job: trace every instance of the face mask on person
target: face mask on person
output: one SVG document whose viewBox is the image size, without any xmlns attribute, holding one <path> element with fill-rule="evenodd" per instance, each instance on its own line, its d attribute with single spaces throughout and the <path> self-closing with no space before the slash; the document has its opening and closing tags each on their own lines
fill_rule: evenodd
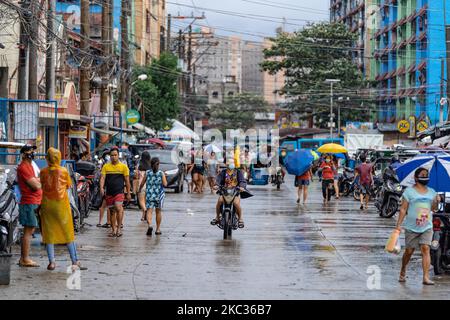
<svg viewBox="0 0 450 320">
<path fill-rule="evenodd" d="M 31 153 L 29 153 L 25 154 L 25 156 L 27 159 L 34 160 L 35 156 L 35 153 L 33 152 Z"/>
<path fill-rule="evenodd" d="M 418 183 L 422 185 L 427 186 L 429 184 L 430 178 L 428 177 L 419 177 L 417 180 Z"/>
<path fill-rule="evenodd" d="M 330 163 L 330 159 L 326 159 L 325 161 L 326 163 Z"/>
</svg>

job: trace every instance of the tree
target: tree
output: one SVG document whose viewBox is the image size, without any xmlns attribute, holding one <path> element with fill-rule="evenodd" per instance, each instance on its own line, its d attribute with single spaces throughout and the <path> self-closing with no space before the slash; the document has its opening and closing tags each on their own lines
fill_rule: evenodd
<svg viewBox="0 0 450 320">
<path fill-rule="evenodd" d="M 365 89 L 368 83 L 363 80 L 363 76 L 352 58 L 352 45 L 355 40 L 355 35 L 349 31 L 345 25 L 340 23 L 320 23 L 307 25 L 304 29 L 291 34 L 281 33 L 275 38 L 271 39 L 273 43 L 272 47 L 264 51 L 265 59 L 261 66 L 266 71 L 272 74 L 284 72 L 286 76 L 285 86 L 280 93 L 284 94 L 288 99 L 290 109 L 297 112 L 309 112 L 320 117 L 323 121 L 317 124 L 324 127 L 329 121 L 330 91 L 330 85 L 323 82 L 327 79 L 338 79 L 342 81 L 334 84 L 335 98 L 342 95 L 349 96 L 350 100 L 341 112 L 341 118 L 347 119 L 360 117 L 351 108 L 361 109 L 361 102 L 367 105 L 372 101 L 361 96 L 361 89 Z"/>
<path fill-rule="evenodd" d="M 223 103 L 212 107 L 211 114 L 211 121 L 217 125 L 219 129 L 223 130 L 230 129 L 241 129 L 246 130 L 255 126 L 255 113 L 259 112 L 264 113 L 268 113 L 268 105 L 262 97 L 246 94 L 241 94 L 232 97 L 228 97 Z"/>
<path fill-rule="evenodd" d="M 169 53 L 162 53 L 159 59 L 153 59 L 150 65 L 144 66 L 139 66 L 134 68 L 132 78 L 134 82 L 140 74 L 147 74 L 148 78 L 144 81 L 137 81 L 133 87 L 135 92 L 133 99 L 135 105 L 143 104 L 145 118 L 144 125 L 148 126 L 157 131 L 163 130 L 167 126 L 171 126 L 171 119 L 177 118 L 180 112 L 177 84 L 178 77 L 180 72 L 177 67 L 177 58 L 173 55 Z"/>
</svg>

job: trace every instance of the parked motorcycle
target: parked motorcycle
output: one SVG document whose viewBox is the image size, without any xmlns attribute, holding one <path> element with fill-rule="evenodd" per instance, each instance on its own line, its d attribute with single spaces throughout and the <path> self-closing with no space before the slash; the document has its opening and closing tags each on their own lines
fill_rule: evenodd
<svg viewBox="0 0 450 320">
<path fill-rule="evenodd" d="M 344 196 L 347 196 L 353 192 L 354 186 L 353 182 L 354 180 L 354 170 L 350 168 L 346 167 L 345 166 L 343 174 L 339 176 L 338 186 L 339 188 L 340 194 Z"/>
<path fill-rule="evenodd" d="M 10 252 L 12 244 L 19 242 L 19 229 L 18 225 L 19 219 L 19 207 L 14 190 L 14 183 L 16 174 L 15 170 L 7 169 L 0 171 L 0 252 Z"/>
<path fill-rule="evenodd" d="M 91 206 L 92 209 L 97 210 L 101 207 L 103 200 L 103 199 L 100 193 L 100 186 L 101 170 L 103 165 L 103 161 L 96 155 L 94 158 L 95 172 L 92 185 L 91 186 L 91 190 L 92 195 Z"/>
<path fill-rule="evenodd" d="M 79 210 L 83 219 L 88 218 L 91 210 L 91 204 L 93 197 L 92 188 L 93 190 L 93 181 L 95 177 L 95 173 L 96 167 L 92 162 L 84 161 L 78 161 L 76 164 L 76 170 L 77 192 L 78 198 Z"/>
<path fill-rule="evenodd" d="M 400 185 L 399 181 L 395 173 L 395 171 L 390 168 L 386 168 L 383 174 L 383 180 L 384 182 L 381 188 L 377 193 L 375 205 L 379 212 L 379 216 L 386 218 L 390 218 L 395 215 L 398 210 L 403 191 L 404 188 Z"/>
<path fill-rule="evenodd" d="M 431 257 L 431 264 L 433 265 L 434 273 L 437 275 L 444 273 L 446 271 L 450 271 L 450 215 L 444 212 L 442 203 L 441 202 L 440 212 L 433 215 L 433 236 L 432 240 L 430 253 Z"/>
</svg>

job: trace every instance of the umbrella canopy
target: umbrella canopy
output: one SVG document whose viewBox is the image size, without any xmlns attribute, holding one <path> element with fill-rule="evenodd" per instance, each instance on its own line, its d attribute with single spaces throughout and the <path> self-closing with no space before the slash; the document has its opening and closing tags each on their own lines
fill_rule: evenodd
<svg viewBox="0 0 450 320">
<path fill-rule="evenodd" d="M 213 152 L 218 153 L 222 151 L 220 148 L 215 145 L 211 144 L 210 144 L 206 146 L 205 145 L 204 150 L 205 152 L 209 153 Z"/>
<path fill-rule="evenodd" d="M 153 144 L 157 144 L 163 147 L 165 146 L 164 140 L 163 142 L 162 140 L 155 138 L 151 138 L 146 140 L 148 142 L 146 143 Z"/>
<path fill-rule="evenodd" d="M 320 147 L 317 151 L 321 153 L 330 153 L 334 154 L 347 153 L 347 149 L 341 145 L 332 143 L 328 143 L 330 144 L 325 144 Z"/>
<path fill-rule="evenodd" d="M 401 184 L 405 186 L 413 186 L 415 183 L 414 174 L 417 168 L 425 168 L 429 170 L 430 174 L 430 181 L 428 186 L 439 192 L 450 192 L 450 155 L 436 154 L 434 155 L 419 155 L 407 161 L 396 169 L 396 172 Z"/>
<path fill-rule="evenodd" d="M 311 166 L 314 159 L 313 155 L 310 150 L 302 149 L 292 152 L 286 157 L 285 161 L 285 165 L 287 170 L 289 174 L 296 175 L 296 176 L 303 175 L 306 171 L 310 169 Z"/>
</svg>

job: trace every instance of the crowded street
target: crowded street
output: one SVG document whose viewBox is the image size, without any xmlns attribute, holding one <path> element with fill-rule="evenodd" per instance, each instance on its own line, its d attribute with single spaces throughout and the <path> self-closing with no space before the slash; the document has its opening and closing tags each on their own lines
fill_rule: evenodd
<svg viewBox="0 0 450 320">
<path fill-rule="evenodd" d="M 0 290 L 0 299 L 234 299 L 441 299 L 447 291 L 450 280 L 448 276 L 432 277 L 436 284 L 432 287 L 422 286 L 420 256 L 414 255 L 408 268 L 406 284 L 397 282 L 402 255 L 389 254 L 384 251 L 386 241 L 395 224 L 396 217 L 389 219 L 381 219 L 371 203 L 367 211 L 359 211 L 359 202 L 348 196 L 323 205 L 318 178 L 312 184 L 307 205 L 296 204 L 296 190 L 293 184 L 293 176 L 288 176 L 280 191 L 270 185 L 248 187 L 255 197 L 242 201 L 246 227 L 233 232 L 232 240 L 222 240 L 222 230 L 209 224 L 217 197 L 207 192 L 203 194 L 179 194 L 167 193 L 160 236 L 146 237 L 147 224 L 140 221 L 140 210 L 127 209 L 122 238 L 109 238 L 107 229 L 97 228 L 98 211 L 93 211 L 81 233 L 76 236 L 79 260 L 89 269 L 81 272 L 80 290 L 69 290 L 66 285 L 67 277 L 66 268 L 70 265 L 65 246 L 56 247 L 56 270 L 52 272 L 45 270 L 47 259 L 38 234 L 32 241 L 31 256 L 42 268 L 21 268 L 17 265 L 20 255 L 19 245 L 13 247 L 10 285 Z M 380 288 L 368 286 L 368 279 L 372 273 L 370 266 L 380 267 Z"/>
</svg>

